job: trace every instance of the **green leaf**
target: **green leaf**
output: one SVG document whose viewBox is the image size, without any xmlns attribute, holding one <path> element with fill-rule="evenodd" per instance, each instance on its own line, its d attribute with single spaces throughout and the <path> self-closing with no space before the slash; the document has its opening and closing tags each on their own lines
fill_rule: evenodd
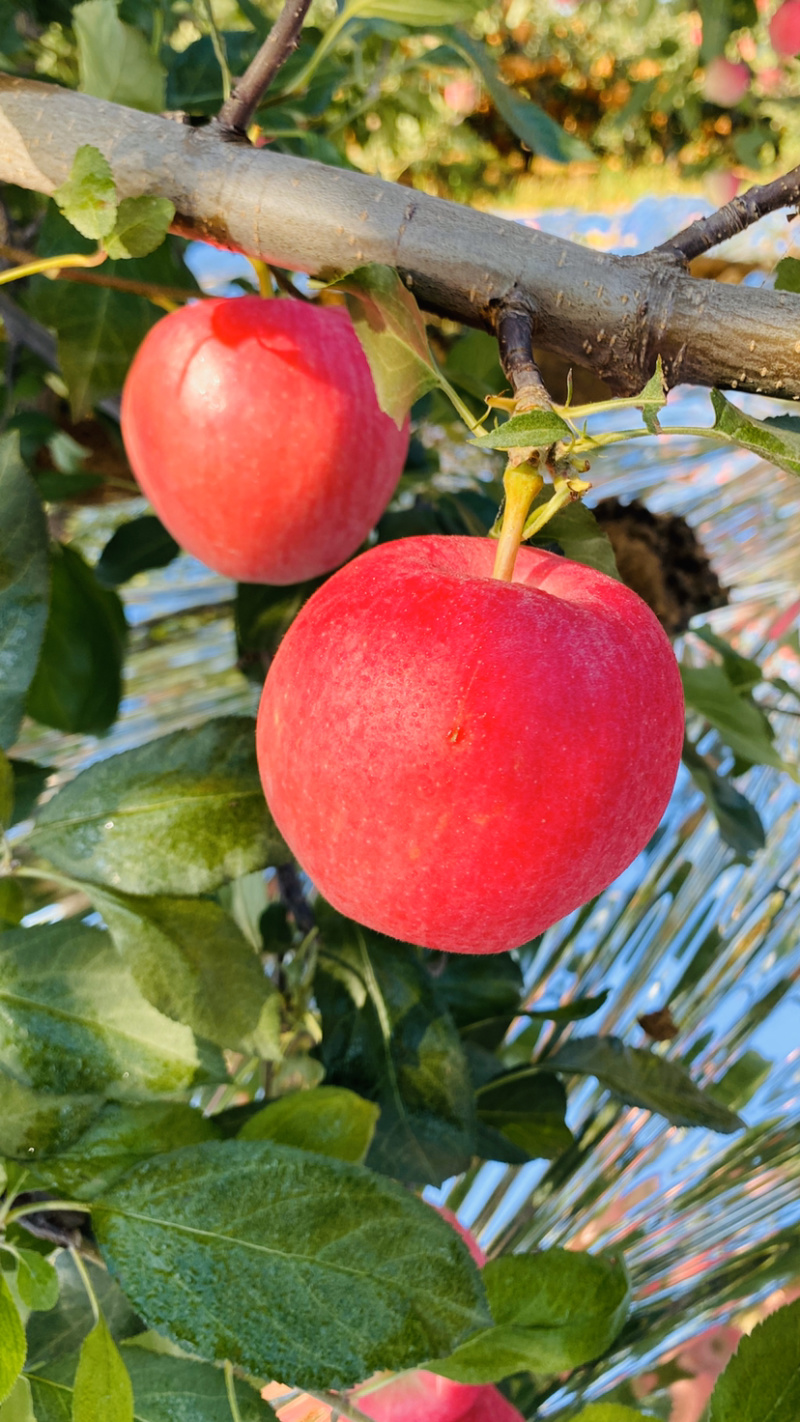
<svg viewBox="0 0 800 1422">
<path fill-rule="evenodd" d="M 0 929 L 4 929 L 8 926 L 15 926 L 21 922 L 25 912 L 25 896 L 19 880 L 3 876 L 0 880 Z"/>
<path fill-rule="evenodd" d="M 105 238 L 113 231 L 117 217 L 117 200 L 116 187 L 110 165 L 96 147 L 84 145 L 77 149 L 68 179 L 51 195 L 65 217 L 84 237 L 97 241 Z"/>
<path fill-rule="evenodd" d="M 72 1422 L 133 1422 L 133 1391 L 130 1379 L 117 1347 L 105 1321 L 101 1316 L 92 1330 L 83 1341 L 74 1384 Z"/>
<path fill-rule="evenodd" d="M 115 587 L 128 581 L 138 573 L 164 567 L 179 554 L 179 546 L 155 515 L 144 515 L 119 526 L 105 547 L 95 567 L 95 575 L 104 586 Z"/>
<path fill-rule="evenodd" d="M 26 1376 L 20 1376 L 17 1380 L 8 1397 L 0 1406 L 0 1422 L 45 1422 L 45 1419 L 37 1419 L 33 1410 L 30 1384 Z"/>
<path fill-rule="evenodd" d="M 399 24 L 428 29 L 438 28 L 472 19 L 480 6 L 480 0 L 350 0 L 345 10 L 348 18 L 365 18 L 380 19 Z"/>
<path fill-rule="evenodd" d="M 202 1066 L 219 1080 L 225 1076 L 222 1062 L 210 1050 L 202 1060 L 191 1032 L 160 1014 L 143 998 L 107 934 L 73 919 L 42 927 L 8 930 L 0 939 L 0 1067 L 26 1087 L 66 1094 L 104 1093 L 118 1099 L 139 1099 L 158 1094 L 190 1090 Z"/>
<path fill-rule="evenodd" d="M 55 1257 L 54 1266 L 59 1280 L 60 1290 L 57 1304 L 49 1312 L 33 1314 L 28 1322 L 28 1351 L 27 1368 L 39 1370 L 43 1364 L 48 1364 L 48 1373 L 54 1359 L 69 1357 L 71 1362 L 70 1383 L 74 1375 L 76 1360 L 74 1354 L 94 1325 L 94 1318 L 85 1286 L 70 1254 L 60 1250 Z M 102 1313 L 115 1339 L 127 1338 L 142 1331 L 143 1327 L 121 1290 L 104 1267 L 85 1259 L 85 1266 Z M 63 1416 L 70 1422 L 69 1399 L 66 1413 L 56 1414 L 59 1419 Z M 47 1422 L 50 1413 L 38 1417 L 38 1422 Z"/>
<path fill-rule="evenodd" d="M 257 768 L 253 720 L 245 717 L 223 717 L 188 731 L 182 730 L 89 766 L 43 807 L 29 843 L 61 870 L 125 893 L 148 895 L 193 895 L 211 891 L 226 880 L 291 858 L 266 809 Z"/>
<path fill-rule="evenodd" d="M 761 421 L 746 415 L 728 400 L 717 390 L 711 390 L 711 398 L 715 416 L 714 435 L 728 443 L 750 450 L 785 471 L 796 475 L 800 474 L 800 432 L 782 423 L 784 416 L 774 420 Z"/>
<path fill-rule="evenodd" d="M 563 1086 L 557 1077 L 545 1072 L 522 1076 L 517 1071 L 496 1077 L 479 1089 L 476 1095 L 477 1116 L 482 1124 L 500 1133 L 532 1158 L 554 1158 L 572 1144 L 573 1137 L 565 1122 L 566 1096 Z"/>
<path fill-rule="evenodd" d="M 90 1201 L 109 1189 L 127 1171 L 147 1159 L 189 1145 L 215 1139 L 217 1134 L 214 1125 L 197 1110 L 181 1103 L 161 1102 L 149 1104 L 108 1103 L 81 1137 L 65 1151 L 39 1166 L 39 1174 L 61 1194 L 77 1200 Z"/>
<path fill-rule="evenodd" d="M 138 1346 L 138 1338 L 125 1344 L 121 1351 L 133 1388 L 136 1422 L 232 1422 L 223 1370 L 203 1362 L 151 1352 Z M 46 1365 L 30 1377 L 37 1410 L 37 1422 L 70 1422 L 76 1360 L 74 1356 Z M 250 1385 L 237 1379 L 234 1387 L 241 1422 L 275 1422 L 275 1413 Z"/>
<path fill-rule="evenodd" d="M 774 290 L 783 290 L 800 293 L 800 260 L 792 257 L 785 257 L 778 262 L 775 270 L 776 276 Z"/>
<path fill-rule="evenodd" d="M 582 141 L 567 133 L 538 105 L 503 82 L 484 45 L 472 39 L 461 29 L 447 32 L 447 37 L 452 46 L 472 62 L 479 72 L 501 118 L 532 152 L 559 163 L 589 159 L 592 153 Z"/>
<path fill-rule="evenodd" d="M 630 1285 L 623 1257 L 604 1256 L 552 1248 L 535 1254 L 507 1255 L 486 1264 L 483 1277 L 495 1326 L 469 1338 L 451 1357 L 428 1365 L 436 1372 L 464 1383 L 477 1384 L 497 1381 L 516 1372 L 556 1373 L 580 1366 L 602 1355 L 611 1345 L 625 1322 L 630 1304 Z"/>
<path fill-rule="evenodd" d="M 142 32 L 119 20 L 115 0 L 85 0 L 71 11 L 77 44 L 80 88 L 83 92 L 127 106 L 159 113 L 165 107 L 165 72 Z"/>
<path fill-rule="evenodd" d="M 564 420 L 552 410 L 536 410 L 513 416 L 495 428 L 470 438 L 467 442 L 481 448 L 503 450 L 528 447 L 549 447 L 559 441 L 572 438 L 572 432 Z"/>
<path fill-rule="evenodd" d="M 331 284 L 333 289 L 346 292 L 348 309 L 356 332 L 370 366 L 380 408 L 401 428 L 412 404 L 431 388 L 442 383 L 429 348 L 423 317 L 414 298 L 393 268 L 374 263 L 359 268 Z"/>
<path fill-rule="evenodd" d="M 67 1148 L 84 1130 L 102 1106 L 102 1097 L 95 1095 L 72 1095 L 35 1092 L 0 1070 L 0 1155 L 11 1159 L 29 1160 Z"/>
<path fill-rule="evenodd" d="M 749 1102 L 759 1088 L 768 1078 L 773 1066 L 773 1062 L 763 1057 L 756 1051 L 751 1049 L 744 1052 L 715 1084 L 715 1096 L 733 1110 L 739 1111 Z"/>
<path fill-rule="evenodd" d="M 59 1281 L 55 1268 L 46 1258 L 32 1250 L 21 1248 L 17 1249 L 17 1289 L 22 1302 L 30 1309 L 36 1311 L 48 1311 L 54 1307 L 59 1298 Z"/>
<path fill-rule="evenodd" d="M 770 765 L 783 770 L 789 769 L 773 745 L 773 733 L 765 712 L 747 695 L 733 685 L 722 666 L 713 664 L 702 667 L 694 667 L 681 664 L 680 671 L 687 706 L 698 713 L 716 729 L 725 743 L 739 757 L 750 763 Z"/>
<path fill-rule="evenodd" d="M 12 759 L 10 763 L 13 775 L 14 793 L 12 817 L 10 822 L 12 826 L 33 816 L 38 799 L 45 786 L 47 780 L 53 772 L 51 767 L 43 766 L 24 760 Z"/>
<path fill-rule="evenodd" d="M 111 259 L 141 258 L 148 255 L 163 243 L 175 215 L 174 205 L 168 199 L 155 197 L 142 196 L 135 198 L 126 198 L 121 202 L 115 225 L 103 244 Z"/>
<path fill-rule="evenodd" d="M 450 1014 L 461 1034 L 492 1051 L 499 1044 L 519 1008 L 523 990 L 523 977 L 518 963 L 510 953 L 489 956 L 448 954 L 434 955 L 427 961 L 436 998 Z"/>
<path fill-rule="evenodd" d="M 551 546 L 553 541 L 558 544 L 566 557 L 585 566 L 591 567 L 616 580 L 620 580 L 613 547 L 607 534 L 598 522 L 594 513 L 578 499 L 559 510 L 530 542 L 532 546 Z M 531 511 L 533 515 L 552 495 L 552 487 L 547 486 L 535 499 Z"/>
<path fill-rule="evenodd" d="M 596 1076 L 601 1085 L 611 1090 L 627 1104 L 655 1111 L 676 1126 L 698 1126 L 723 1133 L 730 1133 L 743 1128 L 744 1123 L 724 1106 L 695 1085 L 688 1073 L 676 1063 L 645 1049 L 628 1046 L 615 1036 L 596 1037 L 573 1037 L 560 1046 L 557 1052 L 547 1060 L 548 1070 Z"/>
<path fill-rule="evenodd" d="M 645 424 L 652 434 L 657 434 L 660 430 L 658 415 L 667 403 L 667 386 L 660 355 L 658 356 L 654 373 L 643 389 L 635 404 L 641 411 Z"/>
<path fill-rule="evenodd" d="M 454 1023 L 438 1002 L 416 949 L 380 937 L 320 906 L 318 915 L 324 942 L 315 981 L 315 992 L 322 1016 L 323 1038 L 319 1051 L 329 1084 L 345 1086 L 379 1105 L 381 1112 L 367 1162 L 372 1168 L 411 1183 L 436 1184 L 468 1167 L 474 1148 L 474 1100 L 466 1059 Z"/>
<path fill-rule="evenodd" d="M 487 1322 L 480 1277 L 462 1241 L 444 1221 L 402 1187 L 357 1166 L 266 1142 L 230 1141 L 187 1148 L 134 1169 L 94 1208 L 93 1222 L 104 1257 L 147 1323 L 207 1358 L 226 1359 L 259 1377 L 300 1378 L 305 1386 L 342 1387 L 360 1380 L 377 1368 L 403 1369 L 455 1347 L 464 1335 Z"/>
<path fill-rule="evenodd" d="M 29 690 L 26 710 L 35 720 L 66 732 L 97 732 L 107 729 L 116 719 L 122 692 L 122 669 L 128 628 L 119 596 L 99 584 L 93 572 L 75 548 L 55 544 L 52 553 L 52 585 L 50 610 L 38 667 Z"/>
<path fill-rule="evenodd" d="M 766 838 L 763 823 L 754 805 L 733 785 L 729 779 L 718 774 L 707 758 L 701 755 L 694 746 L 686 741 L 682 757 L 695 783 L 704 795 L 717 822 L 721 838 L 745 860 L 765 846 Z"/>
<path fill-rule="evenodd" d="M 8 1397 L 18 1378 L 26 1359 L 26 1343 L 24 1327 L 4 1274 L 0 1269 L 0 1349 L 0 1403 Z"/>
<path fill-rule="evenodd" d="M 693 628 L 693 635 L 720 654 L 725 672 L 732 685 L 740 692 L 750 691 L 764 680 L 762 669 L 754 659 L 744 657 L 722 638 L 718 636 L 708 627 Z"/>
<path fill-rule="evenodd" d="M 770 1314 L 748 1337 L 742 1338 L 737 1351 L 716 1383 L 710 1406 L 710 1422 L 796 1422 L 800 1411 L 800 1299 Z"/>
<path fill-rule="evenodd" d="M 293 1093 L 271 1103 L 248 1120 L 239 1132 L 239 1140 L 271 1140 L 281 1144 L 355 1163 L 363 1163 L 373 1137 L 380 1109 L 362 1097 L 342 1087 L 320 1086 L 313 1090 Z"/>
<path fill-rule="evenodd" d="M 11 765 L 4 753 L 0 748 L 0 834 L 12 824 L 14 796 L 14 779 Z"/>
<path fill-rule="evenodd" d="M 216 903 L 207 899 L 134 896 L 87 885 L 87 893 L 107 924 L 118 950 L 145 998 L 169 1017 L 190 1027 L 197 1035 L 226 1048 L 247 1051 L 268 997 L 276 992 L 265 975 L 260 959 L 231 917 Z"/>
<path fill-rule="evenodd" d="M 46 519 L 34 484 L 23 465 L 19 453 L 19 438 L 17 434 L 0 435 L 0 747 L 7 748 L 16 740 L 23 715 L 27 691 L 35 672 L 46 623 L 49 594 L 48 540 Z"/>
<path fill-rule="evenodd" d="M 167 109 L 196 113 L 214 113 L 223 101 L 222 77 L 211 36 L 203 35 L 180 52 L 171 54 L 167 82 Z M 225 43 L 229 64 L 234 74 L 243 74 L 254 57 L 259 45 L 258 36 L 252 32 L 228 30 L 225 34 Z M 259 11 L 263 25 L 264 17 Z M 306 40 L 301 46 L 306 49 Z"/>
</svg>

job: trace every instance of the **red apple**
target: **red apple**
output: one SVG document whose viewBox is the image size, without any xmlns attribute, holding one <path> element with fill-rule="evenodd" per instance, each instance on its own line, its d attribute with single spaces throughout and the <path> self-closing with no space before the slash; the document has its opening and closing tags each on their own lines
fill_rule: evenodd
<svg viewBox="0 0 800 1422">
<path fill-rule="evenodd" d="M 602 890 L 632 861 L 654 832 L 670 796 L 680 759 L 684 720 L 680 678 L 671 647 L 651 610 L 623 584 L 558 556 L 522 547 L 511 584 L 491 577 L 496 545 L 491 540 L 433 536 L 380 544 L 339 571 L 307 602 L 278 649 L 265 685 L 257 730 L 259 765 L 268 803 L 291 849 L 324 896 L 340 911 L 387 935 L 435 949 L 473 953 L 503 952 L 527 941 Z"/>
<path fill-rule="evenodd" d="M 149 331 L 130 368 L 122 399 L 122 432 L 130 461 L 141 488 L 179 544 L 222 575 L 242 581 L 289 584 L 314 577 L 338 566 L 358 548 L 388 503 L 403 468 L 408 442 L 408 423 L 400 430 L 379 408 L 369 367 L 346 310 L 292 300 L 247 297 L 199 301 L 167 316 Z"/>
<path fill-rule="evenodd" d="M 375 1390 L 363 1395 L 357 1391 L 353 1394 L 353 1400 L 358 1408 L 375 1422 L 423 1422 L 523 1422 L 522 1415 L 492 1384 L 468 1385 L 454 1382 L 424 1370 L 414 1370 L 401 1375 Z"/>
<path fill-rule="evenodd" d="M 779 6 L 769 23 L 768 30 L 771 44 L 775 52 L 781 56 L 792 57 L 800 53 L 800 0 L 785 0 L 785 3 Z"/>
<path fill-rule="evenodd" d="M 734 63 L 722 57 L 717 57 L 710 62 L 706 69 L 703 90 L 704 97 L 710 102 L 719 106 L 732 107 L 738 104 L 748 91 L 752 75 L 747 65 L 743 63 Z"/>
</svg>

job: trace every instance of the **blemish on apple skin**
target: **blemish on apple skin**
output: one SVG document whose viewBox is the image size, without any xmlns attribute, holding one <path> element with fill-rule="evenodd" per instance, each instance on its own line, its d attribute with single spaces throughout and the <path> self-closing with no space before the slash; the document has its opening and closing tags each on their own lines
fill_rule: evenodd
<svg viewBox="0 0 800 1422">
<path fill-rule="evenodd" d="M 458 744 L 463 740 L 465 733 L 465 728 L 460 724 L 456 723 L 447 734 L 447 739 L 453 744 Z"/>
</svg>

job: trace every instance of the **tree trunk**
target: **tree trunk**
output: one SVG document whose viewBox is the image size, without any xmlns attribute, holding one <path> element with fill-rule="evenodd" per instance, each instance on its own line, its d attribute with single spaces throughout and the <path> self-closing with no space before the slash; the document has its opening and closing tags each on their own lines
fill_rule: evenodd
<svg viewBox="0 0 800 1422">
<path fill-rule="evenodd" d="M 0 75 L 0 180 L 48 194 L 67 178 L 77 147 L 95 145 L 110 161 L 121 197 L 150 193 L 168 198 L 176 205 L 176 231 L 325 279 L 372 261 L 397 267 L 422 307 L 493 331 L 496 307 L 511 294 L 529 301 L 536 315 L 536 345 L 595 371 L 615 393 L 632 393 L 644 386 L 660 353 L 668 380 L 752 391 L 800 401 L 800 295 L 695 280 L 677 255 L 661 252 L 639 257 L 615 257 L 370 176 L 220 140 L 214 125 L 198 129 L 47 84 Z"/>
</svg>

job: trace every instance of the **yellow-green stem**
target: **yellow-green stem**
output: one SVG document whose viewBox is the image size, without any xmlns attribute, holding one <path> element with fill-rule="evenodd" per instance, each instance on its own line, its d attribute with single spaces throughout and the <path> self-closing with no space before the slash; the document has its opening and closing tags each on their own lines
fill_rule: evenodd
<svg viewBox="0 0 800 1422">
<path fill-rule="evenodd" d="M 512 582 L 515 564 L 529 510 L 534 499 L 543 487 L 543 478 L 533 466 L 527 462 L 515 467 L 507 467 L 504 477 L 505 505 L 493 572 L 493 577 L 499 581 Z"/>
<path fill-rule="evenodd" d="M 100 250 L 91 254 L 66 254 L 38 259 L 7 270 L 0 273 L 0 284 L 4 284 L 30 276 L 51 271 L 56 272 L 67 267 L 82 268 L 98 266 L 106 260 L 106 253 Z"/>
</svg>

